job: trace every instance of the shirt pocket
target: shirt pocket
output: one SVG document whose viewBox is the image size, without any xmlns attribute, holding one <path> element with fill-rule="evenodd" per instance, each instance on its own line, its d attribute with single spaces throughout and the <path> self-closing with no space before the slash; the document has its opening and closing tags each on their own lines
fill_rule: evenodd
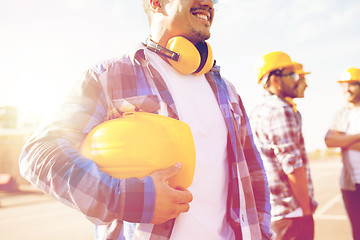
<svg viewBox="0 0 360 240">
<path fill-rule="evenodd" d="M 160 108 L 160 104 L 157 96 L 155 95 L 143 95 L 141 96 L 134 96 L 126 98 L 116 99 L 112 100 L 113 103 L 117 111 L 122 114 L 122 113 L 129 112 L 140 111 L 152 113 L 157 113 Z"/>
</svg>

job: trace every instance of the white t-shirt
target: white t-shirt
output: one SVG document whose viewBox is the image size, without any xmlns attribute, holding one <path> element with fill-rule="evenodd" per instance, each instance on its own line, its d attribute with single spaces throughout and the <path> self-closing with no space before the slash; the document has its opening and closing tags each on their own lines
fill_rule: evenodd
<svg viewBox="0 0 360 240">
<path fill-rule="evenodd" d="M 357 108 L 351 108 L 348 113 L 348 127 L 346 131 L 347 134 L 356 134 L 360 133 L 360 107 L 355 107 Z M 360 184 L 360 151 L 354 150 L 348 150 L 347 152 L 352 172 L 352 176 L 354 177 L 355 183 Z"/>
<path fill-rule="evenodd" d="M 193 182 L 189 189 L 193 195 L 193 200 L 190 204 L 190 208 L 189 212 L 180 214 L 176 219 L 171 238 L 172 240 L 205 239 L 224 239 L 228 240 L 235 239 L 233 231 L 226 219 L 226 211 L 228 191 L 228 178 L 229 172 L 227 157 L 227 129 L 225 121 L 214 94 L 204 75 L 187 75 L 179 73 L 175 69 L 156 54 L 146 49 L 145 55 L 161 75 L 166 83 L 173 98 L 178 114 L 180 120 L 186 123 L 190 126 L 194 140 L 196 152 L 196 164 L 194 178 Z"/>
<path fill-rule="evenodd" d="M 360 107 L 347 107 L 340 110 L 335 116 L 331 129 L 338 131 L 343 132 L 350 135 L 360 133 Z M 348 156 L 344 157 L 348 160 L 348 171 L 351 171 L 351 175 L 355 183 L 360 183 L 360 151 L 352 150 L 345 150 L 343 153 Z M 341 186 L 344 188 L 346 186 Z"/>
</svg>

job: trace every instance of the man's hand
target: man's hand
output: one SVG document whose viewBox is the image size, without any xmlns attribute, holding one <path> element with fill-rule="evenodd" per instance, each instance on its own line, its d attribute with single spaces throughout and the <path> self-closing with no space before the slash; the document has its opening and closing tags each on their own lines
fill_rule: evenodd
<svg viewBox="0 0 360 240">
<path fill-rule="evenodd" d="M 192 195 L 189 190 L 183 189 L 176 189 L 172 188 L 167 184 L 167 180 L 173 176 L 177 174 L 181 167 L 181 162 L 175 165 L 163 170 L 156 171 L 149 175 L 153 178 L 155 189 L 155 205 L 154 214 L 152 222 L 154 224 L 158 224 L 163 223 L 180 215 L 180 213 L 187 212 L 190 208 L 189 204 L 193 199 Z"/>
</svg>

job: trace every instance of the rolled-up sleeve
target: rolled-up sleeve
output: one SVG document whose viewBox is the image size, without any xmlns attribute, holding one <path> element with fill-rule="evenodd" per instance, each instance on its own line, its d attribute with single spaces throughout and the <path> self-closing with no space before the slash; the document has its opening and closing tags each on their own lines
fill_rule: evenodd
<svg viewBox="0 0 360 240">
<path fill-rule="evenodd" d="M 273 143 L 273 149 L 276 156 L 285 174 L 290 174 L 296 169 L 303 166 L 303 161 L 301 153 L 300 145 L 301 137 L 301 124 L 298 123 L 299 119 L 297 119 L 296 115 L 291 108 L 282 107 L 284 108 L 272 109 L 277 112 L 273 114 L 270 120 L 269 138 L 271 138 Z"/>
</svg>

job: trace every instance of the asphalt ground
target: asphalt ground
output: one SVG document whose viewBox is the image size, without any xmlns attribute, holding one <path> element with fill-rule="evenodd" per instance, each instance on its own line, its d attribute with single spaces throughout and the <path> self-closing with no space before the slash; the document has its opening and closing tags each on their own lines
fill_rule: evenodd
<svg viewBox="0 0 360 240">
<path fill-rule="evenodd" d="M 5 240 L 18 240 L 22 239 L 39 240 L 83 240 L 94 239 L 93 226 L 82 214 L 54 200 L 38 191 L 30 186 L 19 186 L 22 191 L 15 193 L 10 193 L 0 192 L 0 239 Z M 315 193 L 315 197 L 319 204 L 319 206 L 314 216 L 315 222 L 315 240 L 351 240 L 351 234 L 350 227 L 342 201 L 341 194 L 339 187 L 339 177 L 341 166 L 341 162 L 339 157 L 333 157 L 331 158 L 322 158 L 311 161 L 311 170 Z"/>
<path fill-rule="evenodd" d="M 319 204 L 319 205 L 314 215 L 315 223 L 315 240 L 351 240 L 352 238 L 351 229 L 344 206 L 339 185 L 339 178 L 342 165 L 340 157 L 333 157 L 331 158 L 323 158 L 311 161 L 310 165 L 315 194 L 315 198 Z"/>
</svg>

